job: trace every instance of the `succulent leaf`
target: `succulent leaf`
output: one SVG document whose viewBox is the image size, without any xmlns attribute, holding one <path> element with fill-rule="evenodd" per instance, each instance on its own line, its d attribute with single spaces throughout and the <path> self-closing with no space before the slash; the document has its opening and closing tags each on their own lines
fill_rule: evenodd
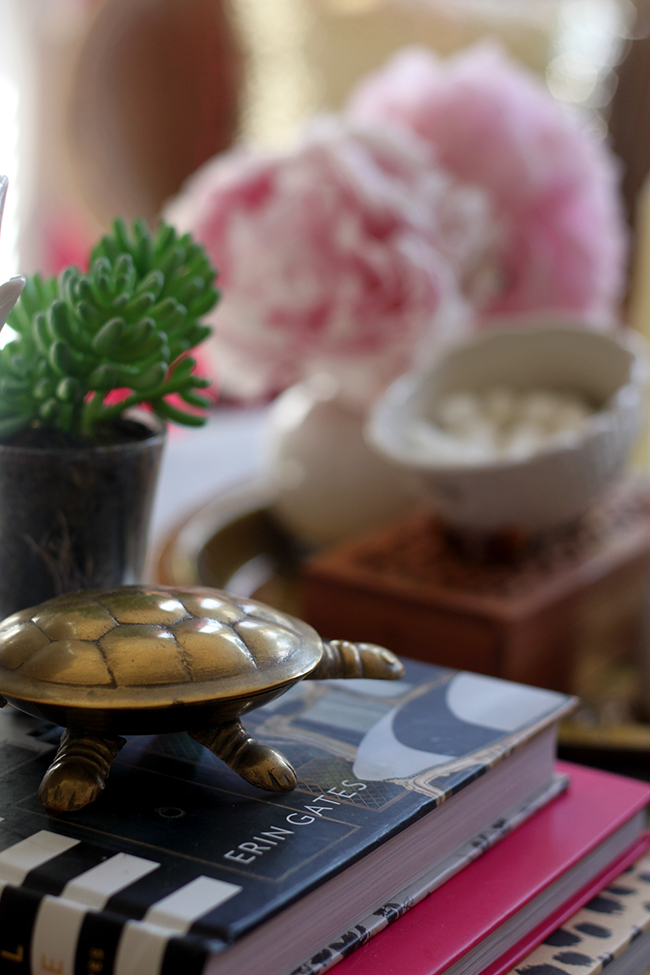
<svg viewBox="0 0 650 975">
<path fill-rule="evenodd" d="M 58 278 L 31 277 L 8 321 L 19 335 L 0 350 L 0 440 L 29 425 L 53 426 L 92 437 L 98 425 L 112 421 L 127 406 L 147 401 L 161 417 L 196 426 L 203 418 L 170 405 L 164 397 L 177 392 L 192 408 L 204 408 L 209 402 L 193 391 L 207 387 L 208 382 L 194 375 L 194 361 L 182 356 L 207 336 L 211 330 L 198 322 L 216 303 L 219 294 L 213 286 L 215 275 L 203 248 L 186 235 L 179 237 L 173 227 L 163 224 L 152 237 L 142 221 L 136 221 L 130 229 L 122 220 L 116 220 L 111 233 L 104 236 L 91 252 L 89 272 L 85 274 L 74 267 L 67 268 Z M 110 390 L 123 387 L 130 391 L 122 403 L 106 405 L 104 401 Z"/>
<path fill-rule="evenodd" d="M 92 341 L 92 347 L 101 356 L 108 355 L 119 347 L 126 328 L 126 324 L 123 318 L 117 317 L 109 320 L 95 335 Z"/>
</svg>

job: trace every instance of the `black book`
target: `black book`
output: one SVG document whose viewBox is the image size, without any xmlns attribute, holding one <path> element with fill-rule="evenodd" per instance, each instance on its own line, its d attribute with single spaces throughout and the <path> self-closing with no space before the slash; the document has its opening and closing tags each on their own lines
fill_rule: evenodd
<svg viewBox="0 0 650 975">
<path fill-rule="evenodd" d="M 252 734 L 281 748 L 296 768 L 299 786 L 290 794 L 267 794 L 247 784 L 186 734 L 131 738 L 116 760 L 104 795 L 93 806 L 65 818 L 48 817 L 35 795 L 61 730 L 7 709 L 0 716 L 0 972 L 70 975 L 166 975 L 197 972 L 284 975 L 410 885 L 436 886 L 558 789 L 553 777 L 556 722 L 573 708 L 573 700 L 556 693 L 408 661 L 406 678 L 401 682 L 359 681 L 302 682 L 268 706 L 246 716 Z"/>
</svg>

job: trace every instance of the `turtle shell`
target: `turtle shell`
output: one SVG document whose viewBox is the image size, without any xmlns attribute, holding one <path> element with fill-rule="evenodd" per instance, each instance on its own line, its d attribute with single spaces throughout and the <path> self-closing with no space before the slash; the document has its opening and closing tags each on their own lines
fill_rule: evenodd
<svg viewBox="0 0 650 975">
<path fill-rule="evenodd" d="M 87 709 L 160 708 L 260 695 L 306 676 L 320 660 L 323 646 L 319 636 L 309 625 L 258 602 L 217 590 L 127 586 L 115 589 L 86 591 L 59 596 L 38 606 L 15 613 L 0 624 L 0 693 L 12 700 Z"/>
</svg>

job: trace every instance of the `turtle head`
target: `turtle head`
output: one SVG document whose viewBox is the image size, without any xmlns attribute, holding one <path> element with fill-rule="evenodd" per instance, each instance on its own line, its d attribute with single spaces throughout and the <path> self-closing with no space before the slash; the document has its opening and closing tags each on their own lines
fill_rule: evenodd
<svg viewBox="0 0 650 975">
<path fill-rule="evenodd" d="M 405 672 L 403 665 L 395 654 L 383 647 L 368 643 L 355 643 L 339 640 L 323 641 L 323 651 L 320 661 L 311 673 L 307 675 L 307 679 L 356 678 L 386 679 L 391 680 L 403 678 Z"/>
</svg>

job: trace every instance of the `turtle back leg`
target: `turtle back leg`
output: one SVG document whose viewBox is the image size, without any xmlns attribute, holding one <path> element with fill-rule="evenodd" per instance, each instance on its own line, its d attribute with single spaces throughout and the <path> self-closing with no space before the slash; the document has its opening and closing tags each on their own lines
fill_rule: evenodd
<svg viewBox="0 0 650 975">
<path fill-rule="evenodd" d="M 239 720 L 232 720 L 217 726 L 190 730 L 189 735 L 206 747 L 246 781 L 259 788 L 269 791 L 290 791 L 294 789 L 297 781 L 294 769 L 281 752 L 260 742 L 248 733 Z"/>
<path fill-rule="evenodd" d="M 305 679 L 357 678 L 398 679 L 404 676 L 404 667 L 396 655 L 390 651 L 377 645 L 366 643 L 355 643 L 341 640 L 323 641 L 323 653 L 319 662 L 312 672 Z"/>
<path fill-rule="evenodd" d="M 52 763 L 43 777 L 39 790 L 39 797 L 46 810 L 53 813 L 74 812 L 95 801 L 103 790 L 113 761 L 125 742 L 124 738 L 111 739 L 84 733 L 78 733 L 65 729 L 59 747 Z"/>
</svg>

